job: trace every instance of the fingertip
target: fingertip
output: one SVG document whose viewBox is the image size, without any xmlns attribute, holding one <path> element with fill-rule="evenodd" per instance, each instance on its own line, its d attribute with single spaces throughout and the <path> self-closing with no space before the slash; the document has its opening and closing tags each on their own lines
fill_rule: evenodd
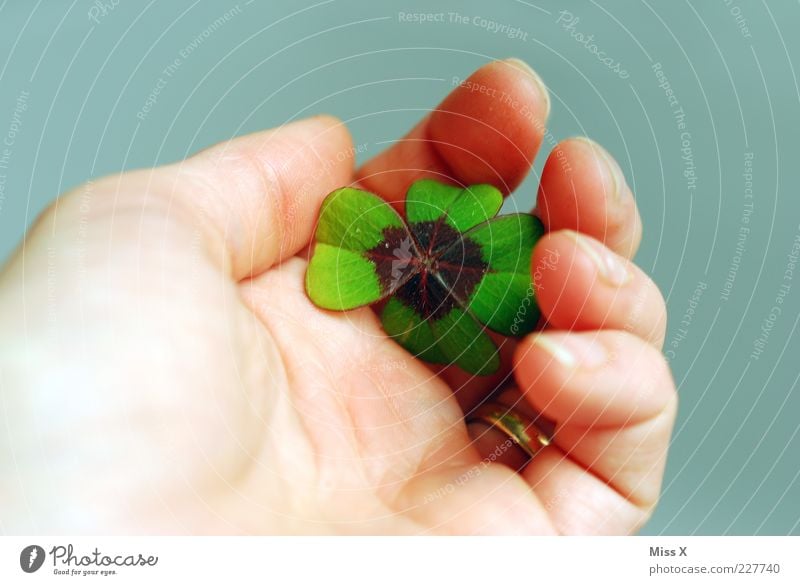
<svg viewBox="0 0 800 585">
<path fill-rule="evenodd" d="M 640 243 L 642 230 L 641 221 L 635 200 L 621 168 L 610 153 L 597 143 L 585 137 L 573 137 L 560 142 L 549 155 L 544 166 L 537 199 L 537 211 L 548 230 L 569 229 L 590 235 L 626 257 L 633 257 Z"/>
<path fill-rule="evenodd" d="M 567 229 L 545 234 L 539 241 L 533 250 L 531 272 L 536 292 L 537 303 L 550 324 L 558 327 L 571 328 L 577 324 L 575 320 L 566 323 L 561 320 L 554 324 L 553 317 L 559 318 L 569 311 L 557 311 L 561 307 L 572 308 L 574 314 L 585 299 L 587 292 L 591 290 L 597 271 L 587 255 L 580 254 L 575 242 L 566 233 Z"/>
<path fill-rule="evenodd" d="M 358 182 L 366 189 L 377 193 L 399 208 L 410 185 L 420 178 L 430 178 L 459 185 L 490 183 L 507 195 L 521 183 L 529 172 L 543 138 L 550 105 L 548 93 L 539 76 L 526 64 L 515 58 L 487 63 L 463 80 L 455 78 L 455 86 L 439 105 L 404 137 L 363 165 L 357 173 Z"/>
<path fill-rule="evenodd" d="M 188 209 L 194 223 L 204 226 L 212 245 L 218 248 L 220 240 L 235 280 L 258 274 L 279 260 L 291 256 L 308 244 L 321 201 L 330 191 L 352 181 L 355 153 L 349 132 L 341 120 L 329 115 L 318 115 L 285 124 L 279 127 L 239 137 L 217 144 L 170 168 L 176 179 L 174 197 Z"/>
<path fill-rule="evenodd" d="M 531 334 L 519 343 L 515 357 L 515 371 L 519 388 L 537 411 L 558 423 L 568 423 L 580 426 L 616 426 L 631 425 L 656 417 L 669 408 L 675 393 L 672 376 L 664 356 L 651 345 L 628 332 L 611 330 L 579 332 L 553 331 Z"/>
<path fill-rule="evenodd" d="M 529 171 L 543 138 L 550 105 L 548 93 L 540 77 L 526 64 L 517 58 L 490 62 L 478 69 L 452 91 L 432 114 L 428 126 L 429 135 L 439 153 L 459 180 L 469 184 L 480 183 L 491 183 L 505 193 L 509 193 L 520 184 Z"/>
<path fill-rule="evenodd" d="M 332 171 L 348 182 L 351 178 L 355 164 L 356 149 L 353 144 L 352 137 L 345 123 L 339 118 L 330 114 L 320 114 L 309 118 L 290 123 L 283 127 L 279 128 L 275 138 L 285 138 L 288 144 L 296 144 L 297 148 L 295 155 L 285 167 L 291 179 L 308 180 L 308 164 L 314 162 L 296 160 L 297 156 L 304 153 L 304 143 L 310 144 L 317 155 L 320 168 L 328 171 Z M 283 136 L 279 132 L 285 129 Z"/>
<path fill-rule="evenodd" d="M 518 69 L 532 79 L 536 85 L 540 96 L 544 103 L 544 109 L 542 113 L 543 121 L 548 120 L 551 109 L 551 102 L 548 88 L 537 72 L 526 62 L 516 57 L 508 58 L 502 61 Z"/>
<path fill-rule="evenodd" d="M 665 302 L 660 290 L 650 277 L 632 262 L 593 238 L 570 230 L 560 230 L 548 234 L 537 244 L 532 257 L 532 274 L 539 306 L 551 325 L 559 329 L 579 330 L 619 329 L 632 333 L 660 348 L 664 340 L 667 319 Z"/>
</svg>

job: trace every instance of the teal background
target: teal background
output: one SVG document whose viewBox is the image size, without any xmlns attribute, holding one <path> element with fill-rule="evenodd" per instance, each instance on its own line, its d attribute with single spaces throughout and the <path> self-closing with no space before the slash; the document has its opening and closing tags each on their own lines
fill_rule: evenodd
<svg viewBox="0 0 800 585">
<path fill-rule="evenodd" d="M 518 55 L 536 68 L 550 88 L 553 104 L 549 128 L 555 140 L 582 133 L 602 142 L 619 159 L 639 202 L 646 233 L 637 260 L 662 288 L 669 304 L 670 322 L 667 343 L 681 402 L 660 505 L 644 534 L 800 534 L 799 353 L 800 267 L 792 280 L 783 280 L 793 242 L 800 232 L 800 94 L 795 66 L 800 48 L 794 25 L 800 21 L 800 6 L 795 2 L 716 1 L 702 2 L 609 1 L 597 2 L 532 2 L 332 1 L 315 4 L 295 1 L 115 1 L 117 5 L 91 21 L 91 1 L 5 0 L 0 3 L 0 141 L 14 133 L 0 181 L 0 258 L 7 258 L 39 211 L 62 191 L 98 175 L 176 160 L 217 141 L 320 112 L 330 112 L 346 120 L 366 159 L 400 136 L 453 87 L 453 76 L 462 78 L 488 60 Z M 659 61 L 684 111 L 696 178 L 693 190 L 685 175 L 680 130 L 651 66 Z M 569 10 L 581 20 L 574 26 L 631 73 L 622 80 L 557 23 L 559 10 Z M 469 23 L 399 23 L 398 12 L 459 12 Z M 181 62 L 142 121 L 137 116 L 165 68 L 177 58 Z M 470 23 L 474 15 L 521 28 L 526 38 L 511 38 Z M 753 343 L 775 305 L 780 308 L 761 356 L 752 359 Z M 179 53 L 225 12 L 237 6 L 233 15 L 184 58 Z M 542 158 L 515 198 L 515 205 L 532 205 Z M 752 153 L 752 209 L 745 224 L 745 153 Z M 727 301 L 721 293 L 733 262 L 738 268 Z M 780 306 L 776 299 L 782 282 L 790 286 Z M 736 252 L 740 227 L 751 230 Z M 736 15 L 746 20 L 749 38 L 740 30 Z M 680 324 L 689 309 L 694 309 L 690 324 Z M 698 299 L 691 300 L 698 285 L 706 287 Z"/>
</svg>

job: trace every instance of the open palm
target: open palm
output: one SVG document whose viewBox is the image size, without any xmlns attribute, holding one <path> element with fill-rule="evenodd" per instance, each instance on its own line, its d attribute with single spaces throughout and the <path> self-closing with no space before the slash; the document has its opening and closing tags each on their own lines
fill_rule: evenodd
<svg viewBox="0 0 800 585">
<path fill-rule="evenodd" d="M 64 197 L 40 218 L 0 280 L 0 331 L 23 332 L 15 349 L 5 344 L 0 354 L 9 441 L 0 448 L 2 525 L 7 532 L 331 533 L 628 533 L 642 525 L 657 500 L 676 403 L 672 378 L 660 352 L 665 326 L 664 302 L 653 282 L 630 262 L 642 233 L 635 203 L 618 166 L 598 146 L 579 138 L 557 144 L 542 173 L 537 212 L 549 230 L 534 252 L 533 267 L 539 302 L 547 321 L 544 331 L 502 348 L 504 367 L 493 377 L 473 378 L 454 368 L 432 369 L 387 338 L 371 308 L 341 313 L 321 311 L 308 301 L 303 285 L 307 253 L 320 202 L 333 189 L 354 182 L 398 205 L 411 181 L 426 176 L 463 184 L 491 183 L 508 194 L 524 179 L 543 139 L 549 101 L 537 77 L 518 61 L 492 62 L 476 72 L 402 140 L 353 173 L 353 145 L 341 121 L 323 116 L 221 144 L 178 164 L 111 177 L 84 186 Z M 555 423 L 555 439 L 527 465 L 497 430 L 476 424 L 468 429 L 463 418 L 485 397 L 499 388 L 504 405 L 541 414 Z"/>
</svg>

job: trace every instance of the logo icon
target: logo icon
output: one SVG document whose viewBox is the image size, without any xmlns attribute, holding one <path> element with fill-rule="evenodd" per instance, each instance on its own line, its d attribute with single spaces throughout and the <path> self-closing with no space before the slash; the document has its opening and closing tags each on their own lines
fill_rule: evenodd
<svg viewBox="0 0 800 585">
<path fill-rule="evenodd" d="M 407 268 L 410 263 L 412 257 L 411 248 L 412 243 L 410 237 L 406 237 L 401 243 L 399 248 L 395 248 L 392 255 L 396 258 L 392 261 L 391 272 L 392 284 L 396 285 L 403 275 L 403 271 Z"/>
<path fill-rule="evenodd" d="M 32 573 L 41 568 L 45 560 L 45 551 L 41 546 L 35 545 L 29 545 L 23 549 L 20 555 L 20 565 L 22 570 L 27 573 Z"/>
</svg>

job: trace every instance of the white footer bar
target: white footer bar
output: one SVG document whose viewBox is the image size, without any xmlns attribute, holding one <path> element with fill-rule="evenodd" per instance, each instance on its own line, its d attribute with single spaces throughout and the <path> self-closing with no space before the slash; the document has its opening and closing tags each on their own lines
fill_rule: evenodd
<svg viewBox="0 0 800 585">
<path fill-rule="evenodd" d="M 480 584 L 565 582 L 608 583 L 800 583 L 800 537 L 577 537 L 571 538 L 515 537 L 486 538 L 466 537 L 42 537 L 0 537 L 0 583 L 98 583 L 184 583 L 191 579 L 229 584 L 250 583 L 338 583 L 379 585 L 430 583 Z"/>
</svg>

